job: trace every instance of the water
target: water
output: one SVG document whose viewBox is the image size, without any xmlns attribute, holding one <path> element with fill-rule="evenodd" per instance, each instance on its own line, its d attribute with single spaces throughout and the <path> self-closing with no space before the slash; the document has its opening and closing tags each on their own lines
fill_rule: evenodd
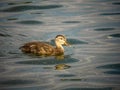
<svg viewBox="0 0 120 90">
<path fill-rule="evenodd" d="M 119 48 L 120 40 L 120 21 L 119 17 L 120 13 L 119 9 L 120 7 L 120 0 L 1 0 L 0 5 L 0 66 L 0 89 L 3 90 L 120 90 L 120 60 L 119 62 L 120 56 L 120 46 Z M 64 34 L 67 38 L 72 47 L 65 47 L 65 55 L 63 60 L 57 60 L 63 57 L 42 57 L 31 55 L 23 54 L 18 48 L 26 42 L 33 41 L 42 41 L 49 42 L 54 45 L 53 41 L 54 37 L 59 34 Z"/>
</svg>

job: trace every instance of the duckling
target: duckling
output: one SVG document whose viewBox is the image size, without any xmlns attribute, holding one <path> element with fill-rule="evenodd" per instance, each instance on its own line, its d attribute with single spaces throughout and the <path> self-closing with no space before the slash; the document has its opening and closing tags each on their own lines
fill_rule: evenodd
<svg viewBox="0 0 120 90">
<path fill-rule="evenodd" d="M 68 44 L 66 37 L 63 35 L 57 35 L 55 38 L 55 44 L 56 46 L 55 47 L 51 45 L 44 42 L 38 42 L 40 41 L 36 42 L 30 42 L 26 43 L 22 46 L 20 48 L 22 52 L 27 53 L 32 53 L 38 55 L 43 55 L 47 56 L 56 55 L 63 55 L 64 53 L 64 49 L 62 45 L 69 46 L 69 42 Z"/>
</svg>

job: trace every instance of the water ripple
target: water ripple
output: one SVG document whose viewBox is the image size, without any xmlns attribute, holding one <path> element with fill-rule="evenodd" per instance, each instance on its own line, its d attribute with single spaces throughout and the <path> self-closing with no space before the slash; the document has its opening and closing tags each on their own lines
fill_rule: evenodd
<svg viewBox="0 0 120 90">
<path fill-rule="evenodd" d="M 62 23 L 72 23 L 70 24 L 76 23 L 80 23 L 80 21 L 65 21 Z"/>
<path fill-rule="evenodd" d="M 81 81 L 83 79 L 76 78 L 74 79 L 61 79 L 61 81 Z"/>
<path fill-rule="evenodd" d="M 111 71 L 106 71 L 103 73 L 115 75 L 120 75 L 120 71 L 118 70 L 109 70 Z"/>
<path fill-rule="evenodd" d="M 97 31 L 106 31 L 115 30 L 115 28 L 98 28 L 93 30 Z"/>
<path fill-rule="evenodd" d="M 13 37 L 11 35 L 7 34 L 0 33 L 0 37 Z"/>
<path fill-rule="evenodd" d="M 120 38 L 120 34 L 118 32 L 117 34 L 112 34 L 108 36 L 113 37 Z"/>
<path fill-rule="evenodd" d="M 61 89 L 64 90 L 112 90 L 114 89 L 109 87 L 101 88 L 91 88 L 87 87 L 89 88 L 71 88 Z"/>
<path fill-rule="evenodd" d="M 34 60 L 22 61 L 16 62 L 20 64 L 25 64 L 38 65 L 50 65 L 61 64 L 65 63 L 63 64 L 68 63 L 78 62 L 79 60 L 72 58 L 67 58 L 63 60 L 59 60 L 53 59 L 52 60 L 48 58 L 48 59 Z"/>
<path fill-rule="evenodd" d="M 46 9 L 50 9 L 59 8 L 63 6 L 61 5 L 51 5 L 37 6 L 32 6 L 28 5 L 30 6 L 26 5 L 28 6 L 24 5 L 22 6 L 18 6 L 12 7 L 2 10 L 4 12 L 18 12 L 30 10 L 35 10 Z"/>
<path fill-rule="evenodd" d="M 114 13 L 101 13 L 100 15 L 106 16 L 115 15 L 120 15 L 120 13 L 116 13 L 118 12 Z"/>
<path fill-rule="evenodd" d="M 14 20 L 18 20 L 18 18 L 9 18 L 6 20 L 10 21 Z"/>
<path fill-rule="evenodd" d="M 33 3 L 31 1 L 28 1 L 24 2 L 13 2 L 7 4 L 9 5 L 15 5 L 26 4 Z"/>
<path fill-rule="evenodd" d="M 105 65 L 97 67 L 97 68 L 104 69 L 106 70 L 107 68 L 107 71 L 103 71 L 105 72 L 103 73 L 110 74 L 120 75 L 120 70 L 119 72 L 120 68 L 120 64 L 109 64 Z"/>
<path fill-rule="evenodd" d="M 111 4 L 117 5 L 120 5 L 120 2 L 115 2 Z"/>
<path fill-rule="evenodd" d="M 7 85 L 5 86 L 9 85 L 9 86 L 13 85 L 17 85 L 30 84 L 34 82 L 35 81 L 27 80 L 21 80 L 17 79 L 19 80 L 15 79 L 17 80 L 12 80 L 0 81 L 0 85 Z"/>
<path fill-rule="evenodd" d="M 29 21 L 25 20 L 27 21 L 20 21 L 15 23 L 26 24 L 27 24 L 30 25 L 28 24 L 32 25 L 39 24 L 43 24 L 43 22 L 34 20 L 27 20 Z"/>
<path fill-rule="evenodd" d="M 97 67 L 98 68 L 109 69 L 113 69 L 120 70 L 120 64 L 107 64 L 109 65 L 105 65 Z"/>
<path fill-rule="evenodd" d="M 70 74 L 60 74 L 55 76 L 59 77 L 74 77 L 76 75 Z"/>
</svg>

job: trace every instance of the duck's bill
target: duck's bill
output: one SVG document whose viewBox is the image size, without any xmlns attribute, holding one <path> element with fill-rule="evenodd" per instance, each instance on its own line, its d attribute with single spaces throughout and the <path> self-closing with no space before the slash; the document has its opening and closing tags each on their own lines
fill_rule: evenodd
<svg viewBox="0 0 120 90">
<path fill-rule="evenodd" d="M 70 46 L 71 45 L 67 42 L 66 41 L 64 45 L 66 46 Z"/>
</svg>

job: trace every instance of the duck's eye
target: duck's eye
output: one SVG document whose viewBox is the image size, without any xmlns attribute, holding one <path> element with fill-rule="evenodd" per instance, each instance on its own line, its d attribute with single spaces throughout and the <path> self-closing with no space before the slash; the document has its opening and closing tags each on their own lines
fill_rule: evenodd
<svg viewBox="0 0 120 90">
<path fill-rule="evenodd" d="M 61 37 L 60 40 L 63 40 Z"/>
</svg>

